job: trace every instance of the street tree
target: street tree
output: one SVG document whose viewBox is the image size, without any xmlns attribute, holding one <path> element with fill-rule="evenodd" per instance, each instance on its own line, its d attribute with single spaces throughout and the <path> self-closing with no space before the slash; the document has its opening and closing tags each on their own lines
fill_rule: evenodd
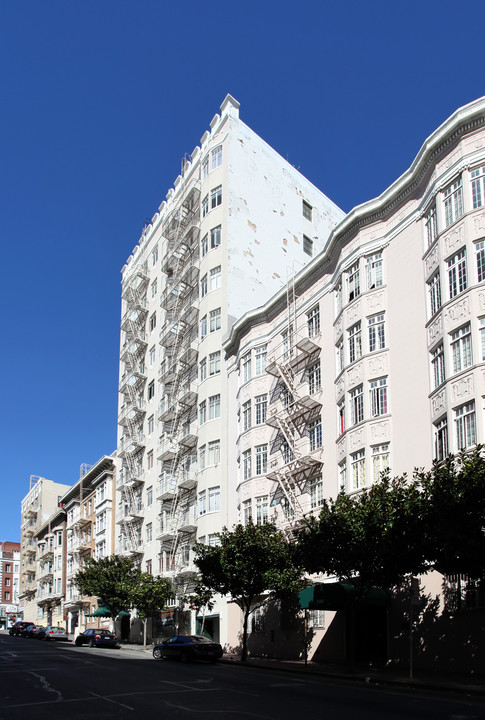
<svg viewBox="0 0 485 720">
<path fill-rule="evenodd" d="M 265 602 L 268 597 L 295 593 L 302 588 L 300 567 L 296 564 L 292 545 L 272 523 L 257 525 L 250 522 L 246 525 L 237 525 L 231 530 L 224 528 L 220 534 L 220 545 L 210 546 L 199 543 L 195 545 L 195 562 L 200 572 L 202 586 L 213 592 L 230 596 L 243 612 L 243 631 L 241 660 L 245 662 L 247 655 L 248 618 L 251 612 Z"/>
<path fill-rule="evenodd" d="M 132 597 L 133 589 L 140 572 L 133 559 L 118 555 L 113 555 L 98 559 L 90 558 L 74 577 L 74 582 L 83 594 L 98 597 L 101 602 L 109 611 L 113 619 L 122 611 L 127 611 L 132 605 Z"/>
<path fill-rule="evenodd" d="M 139 617 L 142 621 L 143 627 L 143 642 L 144 648 L 146 648 L 147 626 L 147 621 L 156 611 L 163 610 L 166 606 L 168 599 L 174 595 L 174 589 L 170 580 L 163 577 L 154 577 L 150 574 L 140 572 L 134 580 L 131 596 L 131 606 L 136 608 Z"/>
</svg>

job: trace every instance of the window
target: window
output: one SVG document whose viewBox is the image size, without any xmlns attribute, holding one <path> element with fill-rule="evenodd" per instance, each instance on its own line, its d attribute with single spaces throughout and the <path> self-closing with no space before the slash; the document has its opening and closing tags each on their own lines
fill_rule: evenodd
<svg viewBox="0 0 485 720">
<path fill-rule="evenodd" d="M 199 365 L 200 373 L 200 380 L 201 382 L 206 379 L 207 375 L 207 360 L 208 359 L 204 358 L 200 361 Z"/>
<path fill-rule="evenodd" d="M 244 480 L 248 480 L 251 476 L 251 448 L 242 453 L 243 478 Z"/>
<path fill-rule="evenodd" d="M 476 444 L 475 402 L 474 401 L 462 406 L 454 411 L 455 415 L 455 423 L 456 443 L 457 451 L 471 447 Z"/>
<path fill-rule="evenodd" d="M 153 433 L 154 429 L 154 415 L 153 415 L 149 417 L 147 423 L 148 431 L 148 435 L 150 435 Z"/>
<path fill-rule="evenodd" d="M 313 255 L 313 240 L 307 236 L 303 234 L 303 247 L 304 253 L 310 256 L 311 258 Z"/>
<path fill-rule="evenodd" d="M 310 505 L 311 509 L 314 509 L 323 506 L 323 481 L 321 476 L 317 476 L 317 477 L 310 479 L 308 491 L 310 496 Z"/>
<path fill-rule="evenodd" d="M 209 488 L 208 493 L 208 511 L 211 512 L 220 511 L 220 486 Z"/>
<path fill-rule="evenodd" d="M 380 379 L 369 382 L 370 392 L 370 399 L 371 417 L 376 417 L 382 415 L 387 414 L 388 410 L 387 378 L 380 378 Z"/>
<path fill-rule="evenodd" d="M 202 218 L 206 217 L 209 211 L 209 202 L 208 195 L 206 195 L 202 200 Z"/>
<path fill-rule="evenodd" d="M 373 483 L 380 479 L 382 473 L 389 468 L 389 444 L 382 444 L 384 445 L 372 446 L 372 463 Z"/>
<path fill-rule="evenodd" d="M 260 525 L 268 521 L 268 496 L 256 497 L 256 524 Z"/>
<path fill-rule="evenodd" d="M 370 290 L 383 286 L 383 268 L 382 253 L 378 253 L 374 255 L 366 258 L 366 275 L 367 289 Z"/>
<path fill-rule="evenodd" d="M 243 431 L 248 430 L 251 426 L 251 399 L 242 404 Z"/>
<path fill-rule="evenodd" d="M 447 418 L 445 417 L 434 424 L 434 441 L 435 459 L 440 461 L 446 458 L 448 454 L 448 441 Z"/>
<path fill-rule="evenodd" d="M 146 541 L 151 543 L 153 535 L 153 530 L 152 523 L 148 523 L 146 527 Z"/>
<path fill-rule="evenodd" d="M 348 330 L 349 358 L 349 362 L 352 363 L 357 360 L 361 358 L 362 354 L 362 345 L 361 322 L 359 321 Z"/>
<path fill-rule="evenodd" d="M 157 292 L 157 279 L 156 279 L 152 282 L 151 287 L 151 297 L 153 298 L 156 296 Z"/>
<path fill-rule="evenodd" d="M 208 292 L 207 273 L 201 278 L 200 283 L 200 295 L 202 299 Z"/>
<path fill-rule="evenodd" d="M 199 492 L 198 496 L 199 514 L 199 515 L 203 515 L 206 514 L 207 509 L 206 500 L 206 490 Z"/>
<path fill-rule="evenodd" d="M 199 470 L 204 470 L 206 465 L 206 447 L 207 446 L 203 445 L 199 448 Z"/>
<path fill-rule="evenodd" d="M 220 185 L 215 188 L 211 190 L 211 209 L 213 209 L 221 205 L 222 203 L 222 185 Z"/>
<path fill-rule="evenodd" d="M 339 464 L 339 470 L 338 468 L 339 478 L 339 487 L 340 491 L 345 491 L 347 484 L 347 464 L 345 460 Z"/>
<path fill-rule="evenodd" d="M 208 443 L 208 465 L 218 465 L 220 462 L 220 440 L 216 440 Z"/>
<path fill-rule="evenodd" d="M 429 247 L 433 244 L 436 239 L 438 235 L 437 219 L 436 208 L 436 204 L 433 204 L 426 214 L 425 217 L 425 225 L 426 233 L 427 247 Z"/>
<path fill-rule="evenodd" d="M 152 560 L 147 560 L 146 563 L 146 573 L 151 575 L 152 573 Z"/>
<path fill-rule="evenodd" d="M 205 400 L 199 403 L 199 425 L 203 425 L 205 423 L 207 418 L 206 413 L 206 402 Z"/>
<path fill-rule="evenodd" d="M 148 387 L 148 400 L 150 400 L 154 397 L 155 393 L 155 384 L 153 379 L 149 384 Z"/>
<path fill-rule="evenodd" d="M 431 360 L 433 376 L 433 388 L 436 389 L 445 379 L 444 347 L 442 342 L 431 352 Z"/>
<path fill-rule="evenodd" d="M 11 567 L 12 566 L 8 563 L 6 563 L 5 566 L 5 573 L 10 573 L 12 572 Z M 62 536 L 60 535 L 57 536 L 60 537 L 61 537 L 61 543 L 57 543 L 59 544 L 62 544 Z"/>
<path fill-rule="evenodd" d="M 150 316 L 149 321 L 149 329 L 151 333 L 155 328 L 156 326 L 156 312 L 155 312 Z"/>
<path fill-rule="evenodd" d="M 242 373 L 243 383 L 247 382 L 251 377 L 251 353 L 248 353 L 243 356 L 242 361 Z"/>
<path fill-rule="evenodd" d="M 221 227 L 220 225 L 210 230 L 210 248 L 213 249 L 220 246 L 221 242 Z"/>
<path fill-rule="evenodd" d="M 325 610 L 308 610 L 308 628 L 325 628 Z"/>
<path fill-rule="evenodd" d="M 256 376 L 264 374 L 266 369 L 267 349 L 267 345 L 259 346 L 255 351 L 255 374 Z"/>
<path fill-rule="evenodd" d="M 218 308 L 209 312 L 209 329 L 210 333 L 214 332 L 221 329 L 221 308 Z"/>
<path fill-rule="evenodd" d="M 340 402 L 339 402 L 337 406 L 338 412 L 338 434 L 340 435 L 344 433 L 346 428 L 345 417 L 345 398 L 342 398 Z"/>
<path fill-rule="evenodd" d="M 202 239 L 201 242 L 201 256 L 203 257 L 207 254 L 208 250 L 208 234 L 205 234 Z"/>
<path fill-rule="evenodd" d="M 267 462 L 268 448 L 267 444 L 263 444 L 265 445 L 255 446 L 256 464 L 256 475 L 264 475 L 267 471 Z"/>
<path fill-rule="evenodd" d="M 461 176 L 444 191 L 445 223 L 446 227 L 450 226 L 453 223 L 463 214 L 463 204 L 462 181 Z"/>
<path fill-rule="evenodd" d="M 155 364 L 156 356 L 156 349 L 154 345 L 151 349 L 150 347 L 149 356 L 149 362 L 150 366 L 153 366 Z"/>
<path fill-rule="evenodd" d="M 200 336 L 201 340 L 205 338 L 207 334 L 207 316 L 205 315 L 201 318 L 200 323 Z"/>
<path fill-rule="evenodd" d="M 483 282 L 485 279 L 485 241 L 482 241 L 475 244 L 475 248 L 477 268 L 477 276 L 478 282 Z"/>
<path fill-rule="evenodd" d="M 363 404 L 363 385 L 360 385 L 352 390 L 350 393 L 351 411 L 351 425 L 355 425 L 363 421 L 364 417 Z"/>
<path fill-rule="evenodd" d="M 352 485 L 352 489 L 355 490 L 359 489 L 365 485 L 365 450 L 361 450 L 351 455 Z"/>
<path fill-rule="evenodd" d="M 4 582 L 6 587 L 10 587 L 11 585 L 11 578 L 7 577 L 5 577 Z"/>
<path fill-rule="evenodd" d="M 432 316 L 438 311 L 441 306 L 441 291 L 440 276 L 438 271 L 427 283 L 428 287 L 429 304 L 430 310 L 430 315 Z"/>
<path fill-rule="evenodd" d="M 385 317 L 383 313 L 379 315 L 373 316 L 368 318 L 368 328 L 369 348 L 369 352 L 373 352 L 381 350 L 385 348 Z"/>
<path fill-rule="evenodd" d="M 281 443 L 280 449 L 282 457 L 284 464 L 288 464 L 294 460 L 294 453 L 288 442 L 286 440 Z"/>
<path fill-rule="evenodd" d="M 4 600 L 6 601 L 10 601 L 10 599 L 11 593 L 8 591 L 4 591 Z"/>
<path fill-rule="evenodd" d="M 222 145 L 219 145 L 211 151 L 211 170 L 215 170 L 218 167 L 222 165 Z"/>
<path fill-rule="evenodd" d="M 448 269 L 449 291 L 449 295 L 450 299 L 462 292 L 467 288 L 466 263 L 466 253 L 465 249 L 463 249 L 447 261 Z"/>
<path fill-rule="evenodd" d="M 210 376 L 212 376 L 220 373 L 221 354 L 220 351 L 209 354 L 209 372 Z"/>
<path fill-rule="evenodd" d="M 310 451 L 313 451 L 317 449 L 322 447 L 322 429 L 321 418 L 319 417 L 307 424 L 307 430 L 309 439 L 310 447 Z"/>
<path fill-rule="evenodd" d="M 292 354 L 293 350 L 293 326 L 290 326 L 288 329 L 282 332 L 283 357 L 286 359 Z"/>
<path fill-rule="evenodd" d="M 485 166 L 471 170 L 472 199 L 473 197 L 473 208 L 475 209 L 484 205 L 485 200 Z"/>
<path fill-rule="evenodd" d="M 206 156 L 202 164 L 202 179 L 206 179 L 208 177 L 209 171 L 209 156 Z"/>
<path fill-rule="evenodd" d="M 343 340 L 341 337 L 336 346 L 336 369 L 337 375 L 343 370 L 344 366 L 344 349 Z"/>
<path fill-rule="evenodd" d="M 154 267 L 158 260 L 158 246 L 157 246 L 153 249 L 152 254 L 152 267 L 153 265 Z"/>
<path fill-rule="evenodd" d="M 453 368 L 453 372 L 457 373 L 472 365 L 471 327 L 469 323 L 451 334 L 451 345 Z"/>
<path fill-rule="evenodd" d="M 105 530 L 106 526 L 106 511 L 105 511 L 101 513 L 96 517 L 96 532 L 99 532 Z"/>
<path fill-rule="evenodd" d="M 210 272 L 210 290 L 212 291 L 221 287 L 221 265 L 211 269 Z"/>
<path fill-rule="evenodd" d="M 210 533 L 208 536 L 208 545 L 211 546 L 216 546 L 220 545 L 220 538 L 219 533 Z"/>
<path fill-rule="evenodd" d="M 209 397 L 209 420 L 215 419 L 220 417 L 220 394 L 219 394 Z"/>
<path fill-rule="evenodd" d="M 147 469 L 149 470 L 153 468 L 154 460 L 153 450 L 152 450 L 147 453 Z"/>
<path fill-rule="evenodd" d="M 320 361 L 318 361 L 308 368 L 307 373 L 308 378 L 309 390 L 310 395 L 317 393 L 321 390 L 321 376 Z"/>
<path fill-rule="evenodd" d="M 267 394 L 255 396 L 255 424 L 258 425 L 264 424 L 266 422 L 267 408 Z"/>
<path fill-rule="evenodd" d="M 312 221 L 312 207 L 309 203 L 304 200 L 302 202 L 302 212 L 304 217 L 310 221 Z"/>
<path fill-rule="evenodd" d="M 358 261 L 348 270 L 347 281 L 348 301 L 350 302 L 356 298 L 360 295 L 360 282 L 359 263 Z"/>
<path fill-rule="evenodd" d="M 153 503 L 153 486 L 151 486 L 147 488 L 147 498 L 146 502 L 147 506 L 151 506 Z"/>
<path fill-rule="evenodd" d="M 308 337 L 311 338 L 317 336 L 320 332 L 320 315 L 319 306 L 317 305 L 311 310 L 307 314 L 307 319 Z"/>
<path fill-rule="evenodd" d="M 252 503 L 251 499 L 249 499 L 242 502 L 242 519 L 243 523 L 245 526 L 250 522 L 252 515 L 252 506 L 251 508 Z"/>
<path fill-rule="evenodd" d="M 481 360 L 485 362 L 485 318 L 480 318 L 479 321 L 479 328 L 481 344 Z"/>
</svg>

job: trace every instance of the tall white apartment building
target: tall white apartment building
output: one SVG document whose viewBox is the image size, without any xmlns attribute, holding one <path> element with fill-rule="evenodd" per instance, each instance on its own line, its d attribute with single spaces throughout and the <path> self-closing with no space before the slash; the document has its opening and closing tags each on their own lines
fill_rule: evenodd
<svg viewBox="0 0 485 720">
<path fill-rule="evenodd" d="M 70 486 L 65 484 L 56 483 L 48 479 L 31 475 L 29 491 L 22 501 L 21 505 L 20 574 L 20 589 L 19 598 L 23 606 L 23 618 L 35 622 L 38 617 L 42 618 L 45 592 L 40 599 L 39 588 L 39 583 L 42 573 L 47 578 L 48 561 L 49 545 L 55 541 L 48 527 L 48 523 L 57 513 L 61 499 Z M 38 555 L 38 536 L 39 532 L 44 539 L 45 533 L 49 535 L 41 546 L 42 552 Z M 39 555 L 46 555 L 42 559 Z"/>
<path fill-rule="evenodd" d="M 235 418 L 230 417 L 233 407 L 228 398 L 227 369 L 221 341 L 237 319 L 278 292 L 293 271 L 304 266 L 327 247 L 330 234 L 344 213 L 239 119 L 239 104 L 228 95 L 195 150 L 182 162 L 182 170 L 123 268 L 118 451 L 121 467 L 117 485 L 117 552 L 135 555 L 144 571 L 170 575 L 182 591 L 190 589 L 195 575 L 191 548 L 196 541 L 217 542 L 217 533 L 229 522 L 237 478 L 230 460 L 228 429 Z M 208 624 L 214 637 L 224 642 L 227 636 L 226 604 L 218 603 Z M 264 354 L 262 349 L 258 367 L 264 372 Z"/>
<path fill-rule="evenodd" d="M 269 517 L 290 531 L 307 513 L 317 512 L 324 498 L 335 497 L 340 490 L 353 494 L 375 482 L 388 466 L 394 476 L 421 467 L 430 468 L 432 461 L 485 442 L 485 97 L 458 110 L 426 140 L 410 168 L 379 197 L 355 208 L 333 231 L 328 245 L 286 286 L 258 309 L 250 310 L 234 324 L 224 345 L 229 376 L 228 453 L 232 492 L 228 518 L 230 525 L 252 519 L 259 524 Z M 314 638 L 312 649 L 323 648 L 321 657 L 327 657 L 324 635 L 335 614 L 331 612 Z M 261 634 L 260 652 L 271 653 L 271 642 Z M 473 659 L 456 649 L 463 665 L 473 667 Z M 264 348 L 266 366 L 261 361 Z"/>
</svg>

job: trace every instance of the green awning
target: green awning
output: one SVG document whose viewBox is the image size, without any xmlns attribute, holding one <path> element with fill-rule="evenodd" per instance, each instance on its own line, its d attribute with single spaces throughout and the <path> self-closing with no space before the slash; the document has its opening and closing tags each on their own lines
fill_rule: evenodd
<svg viewBox="0 0 485 720">
<path fill-rule="evenodd" d="M 130 617 L 130 612 L 124 611 L 123 610 L 118 613 L 119 618 L 125 616 Z"/>
<path fill-rule="evenodd" d="M 87 615 L 87 617 L 111 617 L 111 611 L 105 606 L 101 605 L 92 613 Z"/>
<path fill-rule="evenodd" d="M 299 600 L 300 608 L 305 609 L 334 610 L 343 610 L 350 607 L 355 601 L 355 586 L 349 583 L 337 583 L 322 583 L 310 586 L 301 591 L 299 595 Z M 361 605 L 377 607 L 388 607 L 390 603 L 390 594 L 385 589 L 372 588 L 362 600 Z"/>
</svg>

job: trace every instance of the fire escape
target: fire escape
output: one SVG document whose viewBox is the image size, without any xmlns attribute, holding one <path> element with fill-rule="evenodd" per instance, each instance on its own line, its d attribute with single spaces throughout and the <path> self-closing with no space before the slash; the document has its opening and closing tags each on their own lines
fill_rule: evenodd
<svg viewBox="0 0 485 720">
<path fill-rule="evenodd" d="M 164 328 L 160 342 L 163 352 L 159 378 L 162 388 L 159 420 L 163 424 L 158 458 L 161 463 L 160 485 L 157 499 L 161 501 L 160 523 L 157 536 L 160 543 L 163 571 L 179 578 L 189 574 L 184 549 L 196 531 L 196 497 L 195 490 L 197 482 L 197 401 L 198 317 L 199 244 L 200 191 L 197 184 L 190 189 L 168 220 L 164 231 L 167 247 L 162 269 L 166 276 L 165 288 L 161 298 L 161 306 L 165 316 Z"/>
<path fill-rule="evenodd" d="M 120 392 L 125 396 L 118 421 L 123 430 L 118 453 L 123 462 L 120 481 L 121 499 L 121 514 L 116 522 L 120 525 L 121 545 L 119 549 L 121 553 L 136 556 L 142 553 L 141 527 L 143 522 L 141 496 L 143 481 L 143 453 L 145 445 L 143 430 L 143 421 L 145 413 L 144 387 L 146 382 L 145 365 L 146 346 L 145 329 L 147 313 L 146 293 L 149 280 L 145 264 L 140 262 L 123 289 L 122 297 L 126 304 L 126 309 L 122 319 L 121 328 L 125 334 L 124 343 L 121 350 L 121 360 L 124 364 L 124 371 L 120 383 Z"/>
<path fill-rule="evenodd" d="M 321 349 L 317 341 L 319 333 L 309 323 L 298 329 L 296 307 L 297 298 L 293 279 L 287 282 L 287 319 L 282 343 L 268 360 L 266 371 L 276 379 L 270 397 L 269 410 L 266 423 L 275 430 L 271 444 L 271 453 L 274 457 L 270 460 L 267 478 L 277 483 L 272 502 L 280 507 L 277 513 L 278 524 L 290 535 L 300 524 L 305 513 L 310 509 L 307 496 L 307 482 L 319 474 L 323 465 L 321 442 L 312 442 L 308 432 L 309 425 L 319 418 L 321 413 L 319 356 Z M 309 368 L 317 368 L 316 375 L 309 377 Z"/>
</svg>

